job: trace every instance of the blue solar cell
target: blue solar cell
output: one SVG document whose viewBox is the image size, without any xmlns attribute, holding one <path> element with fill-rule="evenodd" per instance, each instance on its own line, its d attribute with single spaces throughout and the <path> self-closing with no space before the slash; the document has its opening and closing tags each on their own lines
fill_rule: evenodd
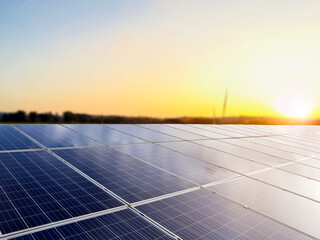
<svg viewBox="0 0 320 240">
<path fill-rule="evenodd" d="M 141 143 L 146 142 L 141 139 L 134 137 L 113 129 L 106 127 L 102 125 L 92 124 L 67 124 L 69 125 L 64 125 L 75 130 L 82 133 L 83 134 L 101 142 L 105 144 L 112 145 L 120 144 Z"/>
<path fill-rule="evenodd" d="M 38 232 L 23 236 L 18 238 L 13 238 L 16 240 L 37 240 L 50 239 L 54 240 L 69 239 L 125 239 L 131 240 L 134 239 L 138 240 L 139 239 L 159 239 L 174 239 L 132 211 L 128 209 L 125 210 L 85 220 Z"/>
<path fill-rule="evenodd" d="M 0 208 L 0 230 L 3 234 L 56 221 L 103 210 L 121 205 L 120 202 L 101 189 L 96 186 L 78 173 L 45 151 L 36 151 L 32 152 L 0 153 L 0 187 L 1 206 L 6 206 Z"/>
<path fill-rule="evenodd" d="M 53 151 L 58 155 L 83 172 L 121 197 L 130 202 L 138 201 L 170 193 L 195 186 L 154 167 L 140 161 L 132 157 L 108 147 L 95 147 L 93 148 L 69 149 Z"/>
<path fill-rule="evenodd" d="M 310 238 L 294 230 L 269 219 L 221 197 L 206 190 L 201 189 L 193 192 L 187 193 L 173 197 L 154 202 L 137 207 L 139 210 L 171 231 L 184 239 L 275 239 L 310 239 Z"/>
<path fill-rule="evenodd" d="M 9 125 L 0 125 L 0 151 L 10 150 L 14 150 L 35 149 L 40 149 L 41 147 L 29 139 L 11 126 Z"/>
<path fill-rule="evenodd" d="M 89 138 L 75 132 L 67 128 L 60 125 L 42 124 L 44 125 L 14 125 L 18 128 L 33 138 L 40 143 L 49 148 L 63 147 L 86 146 L 102 145 L 97 142 Z"/>
<path fill-rule="evenodd" d="M 209 163 L 198 160 L 188 156 L 163 147 L 158 145 L 152 144 L 139 144 L 135 145 L 130 145 L 116 146 L 116 148 L 126 153 L 162 168 L 173 173 L 190 180 L 200 185 L 209 183 L 232 177 L 239 176 L 239 175 L 231 171 L 221 168 L 215 166 Z"/>
<path fill-rule="evenodd" d="M 181 139 L 157 132 L 141 127 L 135 125 L 131 125 L 125 124 L 126 125 L 118 124 L 111 124 L 109 125 L 104 125 L 104 126 L 112 128 L 131 135 L 148 141 L 153 142 L 158 142 L 173 141 L 177 141 L 181 140 Z"/>
</svg>

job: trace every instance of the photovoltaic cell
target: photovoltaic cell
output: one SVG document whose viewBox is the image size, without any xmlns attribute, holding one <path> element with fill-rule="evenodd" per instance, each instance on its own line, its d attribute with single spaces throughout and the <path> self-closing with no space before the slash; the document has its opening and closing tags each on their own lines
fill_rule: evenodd
<svg viewBox="0 0 320 240">
<path fill-rule="evenodd" d="M 216 165 L 231 170 L 235 171 L 239 173 L 249 173 L 266 168 L 268 167 L 239 157 L 237 157 L 232 155 L 213 149 L 193 143 L 189 142 L 172 142 L 168 143 L 161 143 L 161 145 L 179 152 L 184 153 L 188 155 Z"/>
<path fill-rule="evenodd" d="M 0 125 L 0 151 L 15 150 L 37 149 L 40 149 L 41 147 L 29 139 L 11 126 L 9 125 Z"/>
<path fill-rule="evenodd" d="M 229 131 L 227 131 L 223 129 L 216 127 L 216 125 L 208 124 L 190 124 L 190 126 L 194 127 L 208 131 L 215 133 L 218 133 L 226 136 L 227 137 L 244 137 L 248 135 L 240 134 L 235 132 Z"/>
<path fill-rule="evenodd" d="M 299 148 L 307 149 L 313 151 L 318 152 L 319 150 L 320 145 L 319 141 L 318 143 L 309 142 L 308 139 L 308 138 L 299 139 L 286 136 L 275 136 L 273 139 L 285 141 L 285 144 L 298 147 Z"/>
<path fill-rule="evenodd" d="M 201 129 L 193 127 L 192 126 L 192 125 L 174 124 L 165 124 L 165 126 L 166 126 L 178 129 L 189 132 L 195 134 L 200 135 L 205 137 L 214 139 L 223 138 L 228 138 L 228 136 L 222 134 L 216 133 Z"/>
<path fill-rule="evenodd" d="M 261 136 L 261 134 L 254 133 L 246 130 L 244 129 L 237 128 L 233 128 L 231 124 L 231 126 L 229 125 L 214 125 L 215 128 L 217 128 L 227 131 L 238 133 L 243 135 L 252 137 Z"/>
<path fill-rule="evenodd" d="M 49 148 L 64 147 L 85 146 L 89 146 L 100 145 L 99 143 L 93 140 L 75 132 L 67 128 L 60 125 L 46 124 L 41 124 L 37 125 L 14 125 L 18 128 L 27 134 L 40 143 Z"/>
<path fill-rule="evenodd" d="M 289 162 L 290 161 L 271 155 L 270 155 L 252 150 L 226 143 L 221 141 L 215 140 L 204 140 L 200 141 L 194 141 L 194 142 L 211 148 L 241 157 L 260 163 L 265 164 L 271 166 L 276 166 L 285 163 Z"/>
<path fill-rule="evenodd" d="M 64 126 L 66 126 L 75 130 L 83 134 L 101 142 L 105 144 L 112 145 L 120 144 L 141 143 L 145 142 L 143 140 L 121 132 L 104 126 L 103 125 L 93 124 L 68 124 Z"/>
<path fill-rule="evenodd" d="M 309 178 L 316 180 L 320 182 L 320 169 L 309 166 L 303 165 L 296 163 L 291 163 L 293 164 L 288 164 L 280 167 L 280 169 L 282 169 L 288 171 L 292 173 L 298 174 L 306 177 Z"/>
<path fill-rule="evenodd" d="M 127 155 L 109 147 L 95 147 L 93 148 L 54 150 L 55 153 L 83 172 L 124 199 L 129 202 L 134 202 L 151 198 L 193 187 L 193 185 L 176 177 Z"/>
<path fill-rule="evenodd" d="M 98 187 L 69 167 L 45 151 L 38 151 L 31 152 L 0 153 L 0 193 L 1 199 L 0 210 L 0 230 L 3 234 L 52 222 L 70 218 L 115 207 L 122 205 L 120 202 Z"/>
<path fill-rule="evenodd" d="M 295 161 L 300 159 L 305 158 L 305 156 L 298 154 L 275 148 L 258 144 L 254 142 L 250 142 L 243 139 L 224 139 L 220 141 L 222 141 L 228 143 L 230 143 L 236 145 L 240 147 L 246 148 L 264 153 L 277 157 L 289 160 L 290 161 Z"/>
<path fill-rule="evenodd" d="M 176 141 L 182 140 L 165 134 L 160 133 L 141 127 L 134 125 L 124 124 L 126 125 L 120 124 L 109 124 L 111 125 L 106 125 L 104 126 L 109 127 L 123 132 L 139 138 L 143 139 L 147 141 L 154 142 Z"/>
<path fill-rule="evenodd" d="M 301 150 L 301 149 L 306 152 L 306 153 L 303 154 L 309 156 L 320 154 L 319 147 L 315 147 L 306 145 L 305 144 L 295 143 L 290 141 L 290 138 L 285 140 L 276 138 L 275 137 L 271 138 L 269 137 L 265 137 L 262 139 L 267 140 L 273 142 L 278 143 L 285 146 L 289 146 L 289 150 L 291 150 L 293 146 L 293 148 L 297 148 Z"/>
<path fill-rule="evenodd" d="M 276 149 L 284 150 L 285 151 L 290 152 L 301 155 L 305 157 L 310 157 L 318 154 L 319 153 L 308 151 L 309 150 L 300 149 L 295 147 L 291 147 L 291 146 L 268 140 L 265 138 L 259 138 L 255 139 L 247 138 L 246 141 L 253 142 L 258 144 L 267 146 L 272 147 Z"/>
<path fill-rule="evenodd" d="M 213 165 L 193 158 L 188 156 L 163 147 L 158 145 L 152 144 L 140 144 L 136 145 L 130 145 L 116 146 L 116 148 L 126 153 L 150 163 L 185 178 L 194 182 L 201 185 L 237 176 L 240 176 L 235 173 L 222 168 L 216 167 Z"/>
<path fill-rule="evenodd" d="M 206 190 L 203 189 L 191 192 L 136 207 L 142 212 L 168 229 L 184 239 L 275 239 L 309 239 L 309 238 L 287 227 L 244 208 Z"/>
<path fill-rule="evenodd" d="M 140 240 L 155 239 L 159 240 L 174 239 L 168 235 L 132 211 L 128 209 L 113 213 L 111 213 L 97 217 L 61 226 L 16 238 L 10 238 L 17 240 L 48 240 L 81 239 L 122 239 L 135 240 L 142 239 Z"/>
<path fill-rule="evenodd" d="M 269 183 L 283 189 L 288 190 L 301 195 L 315 200 L 320 202 L 320 182 L 300 176 L 287 172 L 282 171 L 277 169 L 273 169 L 255 174 L 250 177 Z"/>
<path fill-rule="evenodd" d="M 318 159 L 305 159 L 307 160 L 299 161 L 299 163 L 304 164 L 320 169 L 320 160 Z"/>
<path fill-rule="evenodd" d="M 192 140 L 207 139 L 207 137 L 206 137 L 188 132 L 178 129 L 170 127 L 160 124 L 141 124 L 137 126 L 139 126 L 150 129 L 156 131 L 173 136 L 184 140 Z"/>
<path fill-rule="evenodd" d="M 208 188 L 231 199 L 239 203 L 247 206 L 255 210 L 267 215 L 293 227 L 316 237 L 320 239 L 320 224 L 319 220 L 320 212 L 320 205 L 316 202 L 303 198 L 283 190 L 246 177 L 244 177 L 239 179 L 210 187 Z"/>
</svg>

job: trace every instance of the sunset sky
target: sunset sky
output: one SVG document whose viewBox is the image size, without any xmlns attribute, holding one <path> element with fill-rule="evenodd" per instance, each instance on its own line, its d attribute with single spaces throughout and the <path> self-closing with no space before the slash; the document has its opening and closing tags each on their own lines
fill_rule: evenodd
<svg viewBox="0 0 320 240">
<path fill-rule="evenodd" d="M 184 0 L 154 1 L 58 0 L 54 1 L 0 0 L 0 111 L 14 111 L 21 109 L 28 111 L 49 111 L 61 113 L 66 110 L 94 114 L 114 114 L 135 116 L 139 115 L 160 117 L 177 116 L 212 116 L 213 105 L 217 116 L 221 115 L 225 89 L 229 90 L 227 115 L 302 116 L 320 117 L 320 0 L 314 0 L 228 0 L 222 1 L 208 0 L 192 1 Z"/>
</svg>

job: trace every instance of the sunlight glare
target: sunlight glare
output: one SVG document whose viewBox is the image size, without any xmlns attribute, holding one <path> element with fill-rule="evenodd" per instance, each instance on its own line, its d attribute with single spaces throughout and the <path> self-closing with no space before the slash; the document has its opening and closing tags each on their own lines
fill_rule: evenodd
<svg viewBox="0 0 320 240">
<path fill-rule="evenodd" d="M 276 99 L 275 104 L 276 111 L 282 115 L 287 116 L 285 117 L 300 118 L 304 118 L 309 116 L 312 110 L 312 103 L 310 99 L 306 96 L 302 94 L 296 93 L 284 93 Z"/>
</svg>

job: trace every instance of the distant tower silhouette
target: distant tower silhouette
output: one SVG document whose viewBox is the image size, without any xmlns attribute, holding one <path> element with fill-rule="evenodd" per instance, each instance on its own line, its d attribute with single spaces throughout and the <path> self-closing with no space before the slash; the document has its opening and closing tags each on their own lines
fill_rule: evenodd
<svg viewBox="0 0 320 240">
<path fill-rule="evenodd" d="M 223 112 L 222 115 L 224 119 L 226 111 L 228 96 L 228 88 L 226 88 L 224 101 L 223 108 Z"/>
</svg>

